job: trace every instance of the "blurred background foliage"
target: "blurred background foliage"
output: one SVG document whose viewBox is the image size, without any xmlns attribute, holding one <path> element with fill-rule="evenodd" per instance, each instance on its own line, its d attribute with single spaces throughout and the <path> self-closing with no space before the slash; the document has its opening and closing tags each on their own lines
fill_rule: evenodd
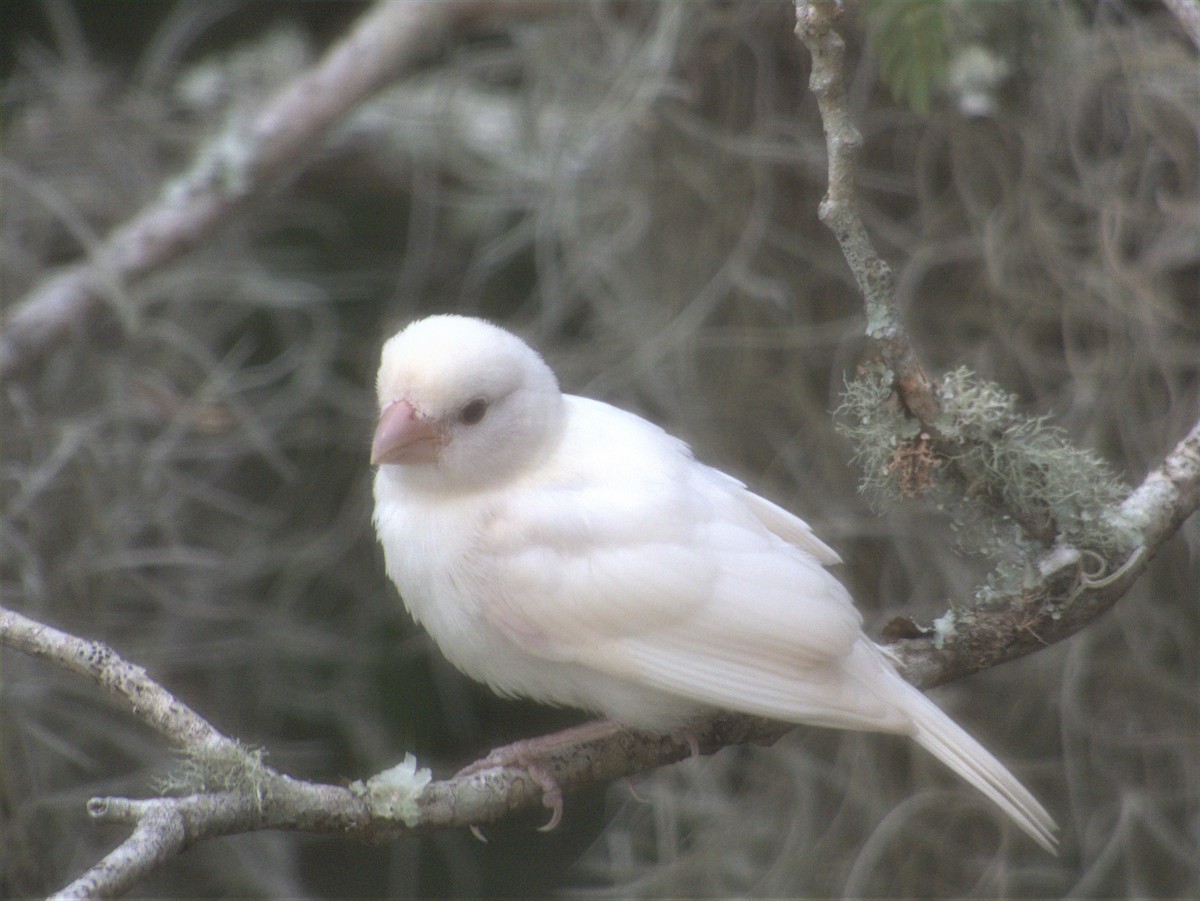
<svg viewBox="0 0 1200 901">
<path fill-rule="evenodd" d="M 399 325 L 428 312 L 453 310 L 502 320 L 542 347 L 566 388 L 637 410 L 690 441 L 700 455 L 802 514 L 848 561 L 841 573 L 872 624 L 901 613 L 927 619 L 971 594 L 987 565 L 955 555 L 953 529 L 934 511 L 911 504 L 878 517 L 856 493 L 851 448 L 833 432 L 831 413 L 863 354 L 861 306 L 837 247 L 815 216 L 825 181 L 823 140 L 787 2 L 589 3 L 503 20 L 449 40 L 427 63 L 357 111 L 280 190 L 256 199 L 201 250 L 130 289 L 115 288 L 105 322 L 59 347 L 36 372 L 0 390 L 0 586 L 6 606 L 114 647 L 231 735 L 266 748 L 276 767 L 326 782 L 365 777 L 413 753 L 444 775 L 498 743 L 581 720 L 580 714 L 497 700 L 451 671 L 407 618 L 385 576 L 372 532 L 367 458 L 378 347 Z M 938 699 L 1035 791 L 1064 827 L 1063 856 L 1050 860 L 926 755 L 898 740 L 801 728 L 773 749 L 737 748 L 636 779 L 640 804 L 623 785 L 570 797 L 558 832 L 535 833 L 540 814 L 488 829 L 488 845 L 457 831 L 375 847 L 291 834 L 244 835 L 195 848 L 141 884 L 138 896 L 541 896 L 556 890 L 578 895 L 1187 896 L 1200 892 L 1199 527 L 1193 518 L 1112 614 L 1069 642 L 939 691 Z M 865 220 L 896 272 L 903 314 L 933 370 L 965 365 L 998 382 L 1137 483 L 1200 413 L 1197 53 L 1159 4 L 1102 2 L 945 4 L 938 37 L 878 32 L 895 11 L 847 21 L 853 110 L 866 137 L 861 176 Z M 86 257 L 102 235 L 154 198 L 196 151 L 317 57 L 364 9 L 360 4 L 13 2 L 4 5 L 0 249 L 5 311 L 57 266 Z M 83 681 L 6 650 L 0 660 L 0 895 L 38 895 L 65 884 L 122 838 L 88 823 L 83 803 L 94 794 L 144 795 L 173 762 L 162 742 Z"/>
</svg>

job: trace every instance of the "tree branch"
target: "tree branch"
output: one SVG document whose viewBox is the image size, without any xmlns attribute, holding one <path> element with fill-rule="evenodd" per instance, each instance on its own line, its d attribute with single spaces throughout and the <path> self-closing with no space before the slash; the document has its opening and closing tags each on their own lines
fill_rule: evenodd
<svg viewBox="0 0 1200 901">
<path fill-rule="evenodd" d="M 855 161 L 862 144 L 862 136 L 850 116 L 846 99 L 843 61 L 845 42 L 832 27 L 844 10 L 840 0 L 796 0 L 797 34 L 811 53 L 813 61 L 809 85 L 820 110 L 827 146 L 828 190 L 818 209 L 819 218 L 835 235 L 866 303 L 867 335 L 878 342 L 883 361 L 895 375 L 895 386 L 904 404 L 926 429 L 936 429 L 936 419 L 942 410 L 935 387 L 918 358 L 894 302 L 894 277 L 890 267 L 876 250 L 860 216 Z"/>
<path fill-rule="evenodd" d="M 1065 546 L 1053 517 L 1029 516 L 994 496 L 981 498 L 1021 524 L 1027 534 L 1047 548 L 1035 564 L 1041 581 L 1018 594 L 994 599 L 985 606 L 952 610 L 939 620 L 939 630 L 922 630 L 910 621 L 895 621 L 888 630 L 901 639 L 893 646 L 907 679 L 924 689 L 1017 657 L 1070 636 L 1108 610 L 1144 570 L 1159 546 L 1200 504 L 1200 423 L 1196 424 L 1154 473 L 1109 516 L 1113 532 L 1123 535 L 1132 552 L 1126 559 L 1105 559 L 1095 552 Z M 937 422 L 942 410 L 937 384 L 927 376 L 895 306 L 892 270 L 876 251 L 859 214 L 855 159 L 863 140 L 848 114 L 844 81 L 844 42 L 833 26 L 843 13 L 842 0 L 796 0 L 797 34 L 813 56 L 810 87 L 818 101 L 827 141 L 829 186 L 818 215 L 834 233 L 865 299 L 868 336 L 877 342 L 882 361 L 892 371 L 894 389 L 908 412 L 921 424 L 921 439 L 930 443 L 943 460 L 955 461 L 966 443 L 948 439 Z M 961 468 L 957 475 L 970 486 L 978 480 Z"/>
<path fill-rule="evenodd" d="M 1065 546 L 1052 517 L 1026 516 L 997 497 L 982 498 L 1021 524 L 1027 533 L 1047 548 L 1035 564 L 1041 581 L 1018 594 L 994 599 L 985 607 L 967 607 L 940 618 L 938 631 L 922 630 L 910 621 L 894 621 L 889 630 L 902 639 L 891 647 L 901 659 L 904 677 L 924 689 L 1021 656 L 1073 634 L 1108 610 L 1142 573 L 1158 548 L 1200 504 L 1200 426 L 1198 422 L 1157 469 L 1114 511 L 1108 511 L 1112 528 L 1133 551 L 1126 559 L 1106 559 L 1094 552 Z M 813 56 L 810 87 L 818 102 L 827 141 L 829 187 L 818 216 L 834 233 L 865 300 L 868 336 L 877 342 L 881 359 L 893 374 L 895 390 L 908 412 L 920 422 L 923 440 L 930 442 L 944 460 L 955 461 L 966 442 L 947 439 L 937 421 L 942 409 L 937 386 L 926 374 L 895 306 L 892 270 L 876 251 L 859 214 L 855 159 L 863 141 L 848 112 L 843 72 L 844 42 L 833 26 L 843 13 L 842 0 L 796 0 L 797 34 Z M 972 472 L 959 470 L 959 477 L 973 485 Z"/>
<path fill-rule="evenodd" d="M 275 186 L 320 146 L 321 139 L 362 101 L 391 82 L 401 70 L 412 67 L 439 43 L 447 29 L 464 26 L 484 16 L 549 8 L 545 3 L 413 0 L 404 3 L 380 2 L 360 18 L 353 30 L 310 70 L 279 90 L 249 124 L 236 123 L 200 151 L 189 170 L 164 186 L 158 198 L 106 238 L 88 261 L 73 264 L 46 277 L 16 304 L 0 335 L 0 383 L 27 371 L 70 336 L 84 334 L 103 309 L 130 286 L 202 244 L 250 199 Z"/>
<path fill-rule="evenodd" d="M 267 829 L 316 832 L 380 842 L 403 834 L 490 823 L 542 802 L 541 790 L 522 768 L 497 768 L 426 785 L 417 799 L 418 815 L 408 823 L 378 812 L 368 795 L 345 787 L 300 781 L 263 766 L 260 781 L 241 791 L 207 791 L 186 796 L 143 800 L 96 798 L 88 803 L 88 812 L 96 822 L 135 826 L 128 839 L 54 897 L 71 898 L 111 897 L 124 893 L 155 868 L 193 844 L 214 837 Z M 102 643 L 79 638 L 0 607 L 0 644 L 39 657 L 89 679 L 128 705 L 131 714 L 189 753 L 244 751 L 238 741 L 227 738 L 145 673 Z M 619 730 L 614 735 L 564 746 L 545 761 L 547 770 L 567 792 L 588 784 L 608 782 L 688 757 L 692 749 L 687 739 Z M 703 753 L 746 741 L 772 741 L 788 729 L 777 723 L 730 715 L 700 725 L 693 735 Z"/>
<path fill-rule="evenodd" d="M 898 641 L 890 646 L 902 662 L 901 671 L 905 678 L 922 688 L 931 687 L 1025 655 L 1073 635 L 1108 611 L 1141 575 L 1158 550 L 1200 506 L 1200 420 L 1111 516 L 1117 524 L 1132 535 L 1134 550 L 1126 560 L 1105 560 L 1064 547 L 1046 552 L 1036 564 L 1042 580 L 1019 594 L 999 599 L 984 607 L 970 607 L 947 614 L 941 621 L 951 627 L 937 634 Z M 1111 573 L 1099 578 L 1095 573 Z"/>
<path fill-rule="evenodd" d="M 844 41 L 833 27 L 844 11 L 842 0 L 796 0 L 796 34 L 811 53 L 810 88 L 817 100 L 826 139 L 828 166 L 828 190 L 818 209 L 819 219 L 833 232 L 864 299 L 868 337 L 877 345 L 878 357 L 889 374 L 894 393 L 905 411 L 919 424 L 919 435 L 901 444 L 899 450 L 911 450 L 937 463 L 946 477 L 955 481 L 963 494 L 1018 523 L 1029 538 L 1048 549 L 1060 538 L 1062 523 L 1056 522 L 1054 511 L 1040 501 L 1027 507 L 995 490 L 989 473 L 971 458 L 970 451 L 995 439 L 987 422 L 971 423 L 984 435 L 974 438 L 963 437 L 961 428 L 947 418 L 939 383 L 930 377 L 896 308 L 893 271 L 875 248 L 860 214 L 856 160 L 863 140 L 850 115 L 845 90 Z"/>
<path fill-rule="evenodd" d="M 129 704 L 132 714 L 177 745 L 183 747 L 218 747 L 232 742 L 196 713 L 151 679 L 142 667 L 129 663 L 103 643 L 82 639 L 30 619 L 14 611 L 0 607 L 0 642 L 24 653 L 48 660 L 71 672 L 83 676 Z"/>
</svg>

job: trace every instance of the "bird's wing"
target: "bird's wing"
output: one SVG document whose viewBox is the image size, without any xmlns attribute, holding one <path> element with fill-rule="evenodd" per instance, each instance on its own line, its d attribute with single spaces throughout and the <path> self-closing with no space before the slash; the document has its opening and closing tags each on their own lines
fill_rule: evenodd
<svg viewBox="0 0 1200 901">
<path fill-rule="evenodd" d="M 479 575 L 472 588 L 488 621 L 527 652 L 546 659 L 575 662 L 703 703 L 789 720 L 865 728 L 888 728 L 895 717 L 885 699 L 864 688 L 841 666 L 862 642 L 861 618 L 842 585 L 825 571 L 822 560 L 804 544 L 817 541 L 800 521 L 745 491 L 740 483 L 694 461 L 684 445 L 640 419 L 600 404 L 588 421 L 536 478 L 514 488 L 478 537 L 471 569 Z M 788 524 L 785 538 L 763 520 Z"/>
<path fill-rule="evenodd" d="M 770 531 L 790 544 L 812 555 L 822 564 L 827 566 L 842 563 L 841 558 L 834 550 L 816 537 L 808 523 L 781 507 L 766 499 L 752 493 L 739 481 L 723 473 L 717 473 L 741 491 L 743 501 L 759 522 Z"/>
</svg>

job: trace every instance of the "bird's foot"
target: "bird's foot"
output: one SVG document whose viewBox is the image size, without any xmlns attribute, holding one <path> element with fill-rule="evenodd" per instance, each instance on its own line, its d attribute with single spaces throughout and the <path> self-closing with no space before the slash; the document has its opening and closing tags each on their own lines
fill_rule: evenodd
<svg viewBox="0 0 1200 901">
<path fill-rule="evenodd" d="M 598 720 L 548 735 L 519 741 L 493 750 L 485 757 L 469 765 L 457 773 L 455 778 L 470 776 L 490 769 L 511 768 L 523 770 L 542 793 L 542 804 L 552 811 L 550 820 L 538 830 L 546 832 L 555 829 L 562 820 L 564 793 L 545 762 L 553 754 L 586 742 L 606 737 L 620 731 L 622 727 L 608 720 Z"/>
<path fill-rule="evenodd" d="M 539 756 L 543 751 L 538 746 L 539 739 L 521 741 L 494 750 L 485 757 L 469 765 L 458 772 L 454 778 L 466 777 L 489 770 L 503 768 L 521 769 L 542 792 L 542 804 L 551 810 L 550 820 L 538 831 L 551 831 L 559 825 L 563 811 L 563 796 L 561 788 L 549 771 L 540 761 Z"/>
</svg>

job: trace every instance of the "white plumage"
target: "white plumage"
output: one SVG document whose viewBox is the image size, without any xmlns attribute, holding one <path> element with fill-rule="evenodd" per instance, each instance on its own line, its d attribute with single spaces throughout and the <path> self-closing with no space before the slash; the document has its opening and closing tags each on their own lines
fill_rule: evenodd
<svg viewBox="0 0 1200 901">
<path fill-rule="evenodd" d="M 686 445 L 633 414 L 593 400 L 563 394 L 543 359 L 519 338 L 480 319 L 436 315 L 412 324 L 384 344 L 378 382 L 381 416 L 374 438 L 376 525 L 390 575 L 409 609 L 455 666 L 501 693 L 593 710 L 631 727 L 670 732 L 713 707 L 741 711 L 790 722 L 910 735 L 985 794 L 1044 848 L 1054 851 L 1056 826 L 1048 813 L 1005 767 L 895 671 L 889 656 L 862 633 L 860 616 L 843 586 L 824 568 L 840 560 L 801 519 L 750 492 L 737 480 L 695 461 Z"/>
</svg>

